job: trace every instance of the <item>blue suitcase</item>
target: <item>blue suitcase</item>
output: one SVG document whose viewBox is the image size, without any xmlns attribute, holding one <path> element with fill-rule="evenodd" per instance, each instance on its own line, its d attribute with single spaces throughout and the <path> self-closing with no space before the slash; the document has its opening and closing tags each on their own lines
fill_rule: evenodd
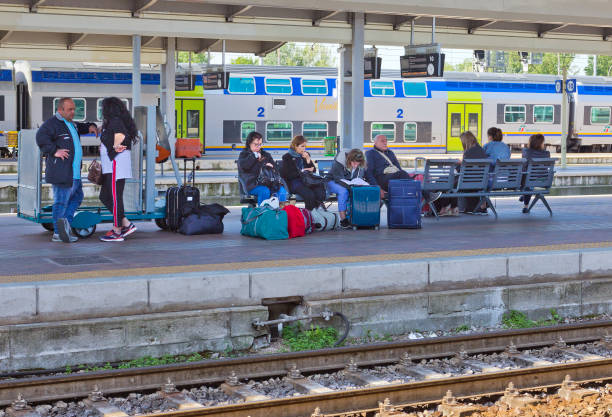
<svg viewBox="0 0 612 417">
<path fill-rule="evenodd" d="M 380 223 L 380 188 L 377 186 L 355 186 L 350 188 L 349 205 L 349 220 L 354 229 L 361 227 L 371 227 L 378 228 Z"/>
<path fill-rule="evenodd" d="M 419 181 L 408 179 L 397 179 L 389 181 L 388 194 L 389 204 L 388 202 L 387 219 L 388 228 L 421 228 L 421 202 L 422 198 L 421 185 Z"/>
</svg>

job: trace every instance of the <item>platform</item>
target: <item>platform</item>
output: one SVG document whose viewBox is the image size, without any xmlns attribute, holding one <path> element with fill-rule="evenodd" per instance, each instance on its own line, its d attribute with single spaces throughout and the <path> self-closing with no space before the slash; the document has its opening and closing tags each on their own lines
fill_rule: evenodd
<svg viewBox="0 0 612 417">
<path fill-rule="evenodd" d="M 550 197 L 552 217 L 538 204 L 529 216 L 520 212 L 521 204 L 514 199 L 496 199 L 499 217 L 463 215 L 459 217 L 426 218 L 422 230 L 388 230 L 383 219 L 381 230 L 340 231 L 319 233 L 285 241 L 266 241 L 240 236 L 239 207 L 232 207 L 224 235 L 186 236 L 158 230 L 153 223 L 138 223 L 139 231 L 122 243 L 102 243 L 94 237 L 74 244 L 53 243 L 42 227 L 6 214 L 0 217 L 3 233 L 0 242 L 0 257 L 3 266 L 0 281 L 0 333 L 8 336 L 0 344 L 0 369 L 17 369 L 24 366 L 59 366 L 63 364 L 114 360 L 139 356 L 207 350 L 246 349 L 266 333 L 252 328 L 251 321 L 268 317 L 270 312 L 261 299 L 275 297 L 303 297 L 292 312 L 342 311 L 352 321 L 351 336 L 359 336 L 368 332 L 397 334 L 415 329 L 448 329 L 464 325 L 497 325 L 505 312 L 514 309 L 526 312 L 532 317 L 546 317 L 552 307 L 563 317 L 612 312 L 612 220 L 608 217 L 612 207 L 612 196 L 590 197 Z M 102 225 L 96 237 L 110 226 Z"/>
</svg>

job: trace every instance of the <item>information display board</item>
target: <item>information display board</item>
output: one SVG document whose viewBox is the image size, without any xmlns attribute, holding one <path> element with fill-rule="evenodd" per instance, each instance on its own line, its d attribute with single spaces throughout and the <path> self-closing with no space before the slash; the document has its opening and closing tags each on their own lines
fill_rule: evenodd
<svg viewBox="0 0 612 417">
<path fill-rule="evenodd" d="M 202 74 L 203 80 L 203 89 L 208 90 L 225 89 L 228 87 L 230 74 L 229 72 L 225 72 L 221 70 L 215 70 L 211 71 L 207 71 Z"/>
<path fill-rule="evenodd" d="M 439 53 L 429 53 L 427 54 L 421 54 L 405 55 L 400 58 L 401 77 L 404 78 L 429 77 L 443 77 L 445 54 Z"/>
<path fill-rule="evenodd" d="M 177 74 L 175 77 L 175 91 L 192 91 L 195 89 L 195 85 L 196 75 L 194 74 Z"/>
</svg>

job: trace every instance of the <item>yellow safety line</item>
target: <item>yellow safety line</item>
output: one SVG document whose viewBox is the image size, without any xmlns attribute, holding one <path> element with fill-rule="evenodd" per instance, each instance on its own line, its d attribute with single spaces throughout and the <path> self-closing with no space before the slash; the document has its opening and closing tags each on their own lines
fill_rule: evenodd
<svg viewBox="0 0 612 417">
<path fill-rule="evenodd" d="M 40 281 L 52 281 L 78 279 L 101 278 L 135 276 L 143 276 L 165 274 L 177 274 L 195 272 L 249 270 L 263 268 L 290 267 L 301 267 L 305 265 L 324 265 L 366 262 L 399 261 L 414 260 L 432 258 L 463 257 L 485 255 L 499 255 L 524 253 L 612 247 L 612 241 L 599 242 L 530 246 L 503 248 L 487 248 L 467 250 L 455 250 L 428 252 L 393 254 L 364 255 L 356 256 L 303 258 L 298 259 L 240 262 L 175 266 L 166 266 L 86 271 L 69 273 L 11 275 L 0 276 L 0 283 L 18 283 Z"/>
</svg>

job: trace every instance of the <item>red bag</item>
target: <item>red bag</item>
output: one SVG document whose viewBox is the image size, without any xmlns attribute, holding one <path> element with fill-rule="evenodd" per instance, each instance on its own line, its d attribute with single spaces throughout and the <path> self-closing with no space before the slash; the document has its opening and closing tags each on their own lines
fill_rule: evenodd
<svg viewBox="0 0 612 417">
<path fill-rule="evenodd" d="M 201 157 L 201 144 L 199 138 L 177 138 L 175 146 L 175 156 L 178 158 L 192 158 Z"/>
<path fill-rule="evenodd" d="M 287 205 L 282 209 L 287 212 L 288 222 L 288 228 L 289 238 L 301 237 L 305 235 L 305 226 L 304 217 L 300 209 L 294 205 Z"/>
<path fill-rule="evenodd" d="M 299 208 L 303 216 L 305 225 L 305 233 L 307 234 L 312 233 L 313 227 L 312 229 L 313 222 L 312 215 L 310 211 L 304 208 Z"/>
</svg>

